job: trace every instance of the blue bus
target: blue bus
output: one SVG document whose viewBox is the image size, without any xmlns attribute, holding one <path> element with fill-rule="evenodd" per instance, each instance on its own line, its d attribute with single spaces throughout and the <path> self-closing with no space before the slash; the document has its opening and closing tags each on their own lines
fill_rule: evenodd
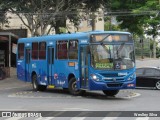
<svg viewBox="0 0 160 120">
<path fill-rule="evenodd" d="M 83 32 L 67 34 L 62 34 L 41 36 L 37 37 L 25 38 L 21 38 L 18 40 L 17 63 L 17 77 L 21 80 L 27 82 L 31 82 L 34 90 L 43 91 L 50 86 L 55 88 L 59 88 L 68 89 L 71 94 L 75 95 L 79 95 L 83 93 L 87 90 L 101 90 L 105 95 L 109 96 L 113 96 L 117 94 L 121 89 L 134 89 L 136 84 L 135 65 L 134 40 L 133 42 L 132 36 L 129 32 L 109 31 L 91 31 L 89 32 Z"/>
</svg>

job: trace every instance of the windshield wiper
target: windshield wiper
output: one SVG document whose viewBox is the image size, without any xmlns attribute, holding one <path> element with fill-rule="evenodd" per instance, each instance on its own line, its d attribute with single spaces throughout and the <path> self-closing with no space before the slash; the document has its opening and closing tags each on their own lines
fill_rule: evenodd
<svg viewBox="0 0 160 120">
<path fill-rule="evenodd" d="M 117 58 L 120 58 L 119 53 L 121 51 L 125 44 L 125 42 L 121 43 L 120 47 L 116 50 Z"/>
<path fill-rule="evenodd" d="M 105 51 L 109 54 L 110 60 L 111 60 L 111 51 L 109 46 L 109 50 L 104 44 L 101 44 Z M 110 62 L 111 62 L 112 61 L 110 61 Z"/>
<path fill-rule="evenodd" d="M 125 42 L 121 43 L 120 47 L 119 47 L 118 51 L 121 51 L 125 44 Z"/>
<path fill-rule="evenodd" d="M 103 44 L 103 41 L 111 35 L 110 33 L 109 35 L 108 35 L 101 40 L 101 44 Z"/>
</svg>

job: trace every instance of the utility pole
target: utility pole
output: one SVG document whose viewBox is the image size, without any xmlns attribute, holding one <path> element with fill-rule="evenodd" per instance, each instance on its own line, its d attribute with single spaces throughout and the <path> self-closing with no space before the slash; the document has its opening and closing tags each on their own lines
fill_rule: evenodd
<svg viewBox="0 0 160 120">
<path fill-rule="evenodd" d="M 155 37 L 153 37 L 154 41 L 153 39 L 153 57 L 156 58 L 156 42 Z"/>
<path fill-rule="evenodd" d="M 141 49 L 141 59 L 144 59 L 143 52 L 144 48 L 143 50 L 144 46 L 143 36 L 142 35 L 140 39 Z"/>
</svg>

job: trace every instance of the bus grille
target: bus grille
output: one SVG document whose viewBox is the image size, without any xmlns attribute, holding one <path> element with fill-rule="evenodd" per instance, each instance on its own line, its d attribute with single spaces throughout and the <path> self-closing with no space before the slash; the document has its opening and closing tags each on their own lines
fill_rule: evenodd
<svg viewBox="0 0 160 120">
<path fill-rule="evenodd" d="M 111 78 L 106 79 L 108 78 L 104 78 L 103 80 L 107 82 L 113 82 L 114 81 L 115 82 L 120 81 L 124 81 L 124 78 L 115 78 L 117 79 Z"/>
<path fill-rule="evenodd" d="M 118 77 L 118 73 L 101 73 L 99 74 L 105 77 Z"/>
<path fill-rule="evenodd" d="M 122 85 L 122 83 L 118 84 L 107 84 L 108 87 L 121 87 Z"/>
</svg>

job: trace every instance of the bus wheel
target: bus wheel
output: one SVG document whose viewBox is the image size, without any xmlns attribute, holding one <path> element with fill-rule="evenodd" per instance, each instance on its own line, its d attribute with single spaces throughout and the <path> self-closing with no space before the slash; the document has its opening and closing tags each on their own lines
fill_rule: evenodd
<svg viewBox="0 0 160 120">
<path fill-rule="evenodd" d="M 103 90 L 103 93 L 107 96 L 116 96 L 114 95 L 118 94 L 119 90 Z"/>
<path fill-rule="evenodd" d="M 69 82 L 69 92 L 73 95 L 80 95 L 86 91 L 81 90 L 77 90 L 76 79 L 75 78 L 71 78 Z"/>
<path fill-rule="evenodd" d="M 32 82 L 33 90 L 38 91 L 42 91 L 46 90 L 47 86 L 41 85 L 39 85 L 37 79 L 37 75 L 35 73 L 32 77 Z"/>
<path fill-rule="evenodd" d="M 155 86 L 157 90 L 160 90 L 160 80 L 156 82 Z"/>
</svg>

